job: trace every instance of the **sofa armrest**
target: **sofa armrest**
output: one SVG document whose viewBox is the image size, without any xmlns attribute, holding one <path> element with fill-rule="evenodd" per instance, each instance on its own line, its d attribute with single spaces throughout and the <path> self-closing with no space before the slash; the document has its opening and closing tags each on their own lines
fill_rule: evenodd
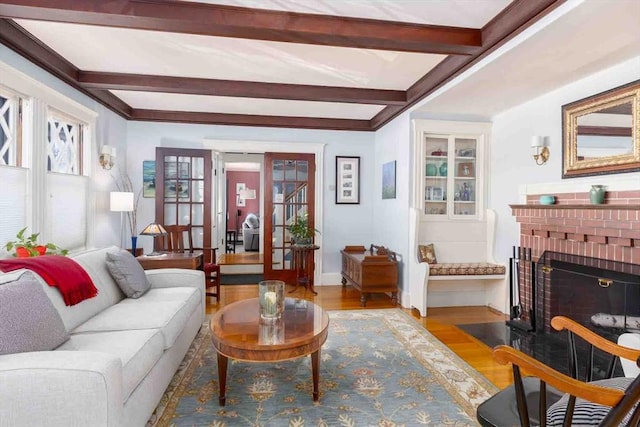
<svg viewBox="0 0 640 427">
<path fill-rule="evenodd" d="M 80 351 L 43 351 L 2 355 L 0 358 L 0 425 L 87 426 L 123 426 L 122 364 L 120 358 L 104 353 Z"/>
</svg>

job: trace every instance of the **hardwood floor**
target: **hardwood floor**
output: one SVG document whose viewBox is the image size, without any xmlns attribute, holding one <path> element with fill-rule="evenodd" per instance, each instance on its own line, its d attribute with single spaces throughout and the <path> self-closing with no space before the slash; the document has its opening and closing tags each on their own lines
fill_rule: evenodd
<svg viewBox="0 0 640 427">
<path fill-rule="evenodd" d="M 454 325 L 459 324 L 466 324 L 505 321 L 505 316 L 494 312 L 485 307 L 454 307 L 452 308 L 431 308 L 427 318 L 421 318 L 416 310 L 403 309 L 408 313 L 412 315 L 418 322 L 471 366 L 482 374 L 497 387 L 504 388 L 512 382 L 512 374 L 509 366 L 500 365 L 493 360 L 491 349 L 487 346 Z M 338 286 L 319 286 L 314 289 L 319 293 L 315 296 L 301 287 L 293 294 L 288 293 L 291 287 L 287 286 L 287 296 L 306 299 L 315 303 L 327 310 L 345 310 L 377 308 L 389 308 L 394 307 L 389 296 L 382 294 L 372 294 L 366 308 L 360 307 L 360 293 L 351 286 L 344 287 Z M 242 299 L 257 297 L 257 285 L 221 285 L 221 292 L 220 303 L 213 297 L 207 297 L 207 313 L 211 314 L 216 312 L 220 307 Z"/>
</svg>

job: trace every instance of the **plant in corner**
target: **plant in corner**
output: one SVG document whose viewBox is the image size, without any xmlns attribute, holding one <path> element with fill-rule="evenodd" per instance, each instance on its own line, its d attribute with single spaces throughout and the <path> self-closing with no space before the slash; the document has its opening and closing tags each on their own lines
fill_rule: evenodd
<svg viewBox="0 0 640 427">
<path fill-rule="evenodd" d="M 304 245 L 311 245 L 313 241 L 314 234 L 320 232 L 318 230 L 310 227 L 309 224 L 308 214 L 304 214 L 304 215 L 296 217 L 295 221 L 291 224 L 287 226 L 287 229 L 290 233 L 293 244 Z"/>
<path fill-rule="evenodd" d="M 10 241 L 5 244 L 3 248 L 10 252 L 15 249 L 14 257 L 30 257 L 48 254 L 66 255 L 69 250 L 63 249 L 52 243 L 41 244 L 37 242 L 40 233 L 35 233 L 28 235 L 26 235 L 27 226 L 18 232 L 16 236 L 16 240 Z"/>
</svg>

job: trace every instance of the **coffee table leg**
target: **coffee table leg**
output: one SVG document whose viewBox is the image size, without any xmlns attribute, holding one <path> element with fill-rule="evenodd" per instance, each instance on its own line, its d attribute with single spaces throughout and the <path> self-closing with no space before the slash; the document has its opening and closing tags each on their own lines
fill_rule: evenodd
<svg viewBox="0 0 640 427">
<path fill-rule="evenodd" d="M 225 406 L 226 402 L 226 386 L 227 366 L 228 358 L 220 353 L 217 353 L 218 368 L 219 384 L 219 402 L 220 406 Z"/>
<path fill-rule="evenodd" d="M 311 353 L 312 368 L 313 386 L 313 400 L 318 402 L 319 398 L 319 370 L 320 352 L 320 348 L 315 352 Z"/>
</svg>

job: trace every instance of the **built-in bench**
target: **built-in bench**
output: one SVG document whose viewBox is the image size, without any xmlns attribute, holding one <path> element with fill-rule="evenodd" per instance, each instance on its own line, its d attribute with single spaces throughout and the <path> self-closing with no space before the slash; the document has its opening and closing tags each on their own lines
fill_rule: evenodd
<svg viewBox="0 0 640 427">
<path fill-rule="evenodd" d="M 495 213 L 491 210 L 487 210 L 480 220 L 440 221 L 425 220 L 421 218 L 420 211 L 412 209 L 412 218 L 416 233 L 411 243 L 412 251 L 410 258 L 410 284 L 411 306 L 416 308 L 422 316 L 426 316 L 427 307 L 486 305 L 504 312 L 508 293 L 506 287 L 506 267 L 494 261 L 493 250 L 495 223 Z M 433 244 L 438 263 L 432 264 L 419 262 L 420 254 L 419 246 Z M 493 286 L 485 286 L 488 282 Z"/>
</svg>

